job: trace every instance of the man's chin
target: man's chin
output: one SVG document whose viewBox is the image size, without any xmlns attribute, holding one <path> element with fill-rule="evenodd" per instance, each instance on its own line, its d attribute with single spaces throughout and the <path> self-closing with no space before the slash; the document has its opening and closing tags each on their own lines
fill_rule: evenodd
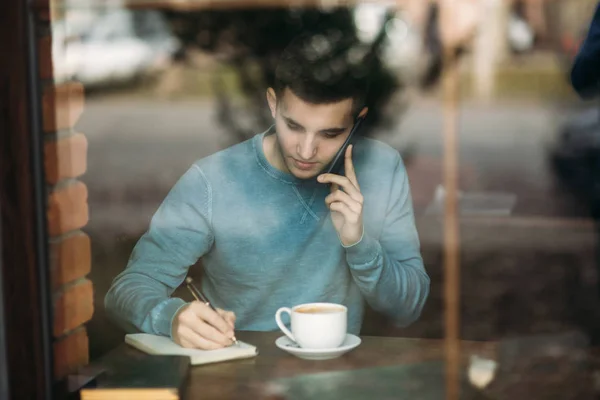
<svg viewBox="0 0 600 400">
<path fill-rule="evenodd" d="M 316 170 L 300 170 L 296 169 L 291 171 L 294 176 L 299 179 L 306 180 L 313 179 L 317 177 L 319 175 L 320 171 Z"/>
</svg>

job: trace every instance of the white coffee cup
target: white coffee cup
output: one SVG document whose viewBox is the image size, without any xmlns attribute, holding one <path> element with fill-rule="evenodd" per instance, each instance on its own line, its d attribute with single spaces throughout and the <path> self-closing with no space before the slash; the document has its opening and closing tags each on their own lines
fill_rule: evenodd
<svg viewBox="0 0 600 400">
<path fill-rule="evenodd" d="M 278 309 L 275 316 L 276 321 L 280 329 L 292 340 L 297 343 L 300 347 L 310 349 L 318 349 L 337 348 L 345 341 L 347 330 L 347 308 L 343 305 L 332 303 L 308 303 L 295 306 L 292 309 L 285 307 Z M 285 312 L 290 314 L 291 322 L 291 331 L 287 329 L 281 319 L 281 314 Z"/>
</svg>

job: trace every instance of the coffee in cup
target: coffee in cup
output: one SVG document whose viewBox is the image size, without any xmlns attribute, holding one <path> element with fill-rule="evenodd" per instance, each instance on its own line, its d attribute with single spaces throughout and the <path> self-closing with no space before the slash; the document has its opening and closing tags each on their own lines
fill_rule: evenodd
<svg viewBox="0 0 600 400">
<path fill-rule="evenodd" d="M 326 305 L 307 305 L 298 307 L 295 311 L 299 313 L 313 314 L 334 313 L 339 312 L 344 310 L 336 305 L 332 306 Z"/>
<path fill-rule="evenodd" d="M 276 313 L 275 318 L 280 329 L 292 340 L 297 343 L 300 347 L 310 349 L 323 349 L 339 347 L 345 341 L 347 330 L 347 308 L 343 305 L 332 303 L 309 303 L 296 306 L 290 309 L 286 307 L 280 308 Z M 290 314 L 291 324 L 291 331 L 284 325 L 281 319 L 281 314 L 285 312 Z"/>
</svg>

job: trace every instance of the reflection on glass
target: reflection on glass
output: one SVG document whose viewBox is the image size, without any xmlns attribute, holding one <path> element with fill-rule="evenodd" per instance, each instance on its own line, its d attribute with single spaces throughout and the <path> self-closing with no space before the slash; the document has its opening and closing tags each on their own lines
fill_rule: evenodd
<svg viewBox="0 0 600 400">
<path fill-rule="evenodd" d="M 442 59 L 444 46 L 453 48 L 460 71 L 459 175 L 461 239 L 461 335 L 463 339 L 501 342 L 534 336 L 540 345 L 520 367 L 522 383 L 535 357 L 550 357 L 545 349 L 558 342 L 562 348 L 580 348 L 580 342 L 563 341 L 563 332 L 573 329 L 593 342 L 598 334 L 596 176 L 598 103 L 579 99 L 567 79 L 574 59 L 585 37 L 597 1 L 455 1 L 450 11 L 443 1 L 426 2 L 415 0 L 389 4 L 369 3 L 333 8 L 321 3 L 261 8 L 252 3 L 232 7 L 191 3 L 88 4 L 66 2 L 53 26 L 55 80 L 79 79 L 86 87 L 86 107 L 77 128 L 89 138 L 88 169 L 84 179 L 89 191 L 90 221 L 86 229 L 93 242 L 92 275 L 95 291 L 96 316 L 88 326 L 92 360 L 123 341 L 123 332 L 107 317 L 103 302 L 114 278 L 130 263 L 150 253 L 147 246 L 133 248 L 149 227 L 192 224 L 194 218 L 168 208 L 171 189 L 190 185 L 197 189 L 208 172 L 189 167 L 232 146 L 252 143 L 256 135 L 276 124 L 266 93 L 276 80 L 279 57 L 291 39 L 300 33 L 326 32 L 327 37 L 355 40 L 357 46 L 347 54 L 349 63 L 372 51 L 374 72 L 365 103 L 370 107 L 361 133 L 398 151 L 405 166 L 423 263 L 432 287 L 420 317 L 407 327 L 398 327 L 385 311 L 393 306 L 369 299 L 359 334 L 443 339 L 443 224 L 444 188 L 441 78 L 445 71 Z M 191 267 L 190 271 L 218 306 L 237 310 L 235 324 L 250 329 L 276 329 L 273 315 L 279 306 L 293 306 L 296 300 L 289 296 L 270 308 L 269 301 L 282 289 L 278 286 L 253 285 L 256 279 L 277 279 L 268 264 L 287 263 L 291 277 L 309 251 L 288 257 L 271 251 L 265 264 L 256 252 L 274 245 L 293 250 L 302 225 L 281 218 L 274 203 L 282 200 L 254 182 L 250 170 L 234 164 L 240 157 L 223 160 L 206 179 L 215 185 L 213 193 L 232 222 L 211 226 L 213 238 L 192 250 L 185 259 L 172 242 L 146 241 L 172 255 L 153 259 L 158 269 L 175 262 L 194 264 L 193 252 L 216 255 Z M 324 194 L 305 188 L 290 192 L 290 203 L 306 211 L 303 224 L 327 221 Z M 348 281 L 357 277 L 331 276 L 312 283 L 298 276 L 295 280 L 315 300 L 345 301 L 326 282 Z M 301 136 L 314 130 L 318 112 L 307 108 L 308 117 L 275 113 L 283 127 Z M 263 229 L 281 233 L 267 243 L 219 249 L 220 235 L 261 236 Z M 491 382 L 480 390 L 491 390 L 517 358 L 519 345 L 508 341 Z M 391 208 L 378 195 L 364 198 L 365 207 L 372 207 L 364 234 L 381 240 L 384 230 L 372 233 L 367 225 Z M 230 281 L 257 296 L 250 304 L 237 304 L 235 295 L 219 296 Z M 313 176 L 309 141 L 300 160 L 289 160 L 300 176 Z M 276 177 L 291 171 L 285 159 L 269 158 L 267 151 L 262 161 Z M 156 291 L 156 303 L 134 316 L 141 320 L 169 293 Z M 373 190 L 380 178 L 372 176 L 359 181 L 361 190 Z M 172 270 L 168 283 L 174 287 L 184 278 L 182 270 Z M 333 110 L 324 122 L 337 122 L 328 128 L 350 128 L 350 121 L 333 121 Z M 305 261 L 316 275 L 323 272 L 324 261 Z M 253 325 L 251 316 L 264 311 L 265 325 Z M 207 220 L 207 213 L 196 212 L 195 229 Z M 254 277 L 240 273 L 247 265 L 256 265 Z M 312 70 L 326 81 L 337 67 L 329 71 Z M 192 300 L 184 290 L 177 289 L 172 296 Z M 488 356 L 480 355 L 479 364 L 491 369 Z M 307 247 L 335 244 L 321 239 L 311 243 Z M 232 270 L 218 270 L 215 265 L 236 265 Z M 235 184 L 243 172 L 244 190 Z M 197 197 L 206 200 L 207 192 L 198 189 Z M 441 22 L 449 15 L 453 29 Z M 275 110 L 282 94 L 275 92 Z M 316 43 L 315 51 L 329 45 Z M 391 252 L 406 250 L 389 246 Z"/>
</svg>

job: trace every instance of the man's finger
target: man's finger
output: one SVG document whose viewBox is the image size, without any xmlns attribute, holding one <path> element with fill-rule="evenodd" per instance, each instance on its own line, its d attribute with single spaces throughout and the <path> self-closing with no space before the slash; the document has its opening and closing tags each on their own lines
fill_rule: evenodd
<svg viewBox="0 0 600 400">
<path fill-rule="evenodd" d="M 188 327 L 181 327 L 180 336 L 181 346 L 191 348 L 196 348 L 208 350 L 212 350 L 222 348 L 225 346 L 215 342 L 202 337 L 192 329 Z"/>
<path fill-rule="evenodd" d="M 353 203 L 358 203 L 361 207 L 364 203 L 364 198 L 360 192 L 358 191 L 353 191 L 349 193 L 339 190 L 332 190 L 329 196 L 327 197 L 333 196 L 331 195 L 339 196 L 341 197 L 333 197 L 334 199 L 338 199 L 341 201 L 345 201 L 346 197 L 351 199 Z"/>
<path fill-rule="evenodd" d="M 231 339 L 230 339 L 233 335 L 233 330 L 229 330 L 225 333 L 220 331 L 203 318 L 195 314 L 191 314 L 192 317 L 186 320 L 183 327 L 191 330 L 196 334 L 202 337 L 207 340 L 214 342 L 223 346 L 227 346 L 231 344 Z"/>
<path fill-rule="evenodd" d="M 357 189 L 354 185 L 347 177 L 334 174 L 323 174 L 318 177 L 318 181 L 322 183 L 330 183 L 339 185 L 343 190 L 352 196 L 355 196 L 361 192 Z"/>
<path fill-rule="evenodd" d="M 180 338 L 180 343 L 179 343 L 181 347 L 188 348 L 194 348 L 194 346 L 188 341 L 182 338 Z"/>
<path fill-rule="evenodd" d="M 345 153 L 345 173 L 347 178 L 353 183 L 356 188 L 360 190 L 352 159 L 353 145 L 349 145 Z"/>
<path fill-rule="evenodd" d="M 231 329 L 226 321 L 218 313 L 214 311 L 207 305 L 201 302 L 195 301 L 190 306 L 198 317 L 224 334 L 231 333 Z"/>
<path fill-rule="evenodd" d="M 236 327 L 235 326 L 236 317 L 234 313 L 230 311 L 226 311 L 221 309 L 217 309 L 217 311 L 221 317 L 225 319 L 230 325 L 232 330 Z"/>
<path fill-rule="evenodd" d="M 345 204 L 341 202 L 334 202 L 329 205 L 330 210 L 339 212 L 343 215 L 347 222 L 354 223 L 358 221 L 358 217 L 356 213 L 355 213 Z"/>
<path fill-rule="evenodd" d="M 218 330 L 209 324 L 205 321 L 191 327 L 195 333 L 205 339 L 213 342 L 223 346 L 228 346 L 232 344 L 231 338 L 233 335 L 232 333 L 228 334 L 223 333 Z"/>
<path fill-rule="evenodd" d="M 327 206 L 334 202 L 338 201 L 343 203 L 347 205 L 350 209 L 356 213 L 361 213 L 362 209 L 361 203 L 354 199 L 346 193 L 342 191 L 337 191 L 332 193 L 325 198 L 325 202 Z"/>
</svg>

